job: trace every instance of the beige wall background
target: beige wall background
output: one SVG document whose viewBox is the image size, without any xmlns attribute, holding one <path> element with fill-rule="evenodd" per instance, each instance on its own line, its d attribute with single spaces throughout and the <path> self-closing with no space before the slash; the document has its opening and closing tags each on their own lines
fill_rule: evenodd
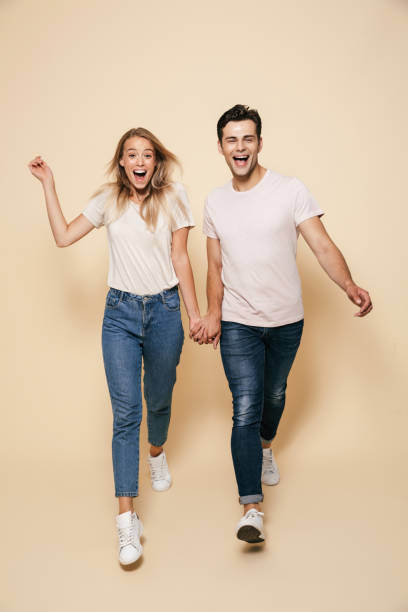
<svg viewBox="0 0 408 612">
<path fill-rule="evenodd" d="M 202 610 L 245 610 L 262 607 L 280 612 L 407 612 L 407 515 L 406 384 L 407 350 L 406 213 L 408 1 L 400 0 L 301 0 L 173 2 L 1 0 L 2 150 L 3 359 L 2 514 L 0 609 L 5 612 L 133 609 Z M 180 157 L 198 228 L 191 233 L 190 250 L 201 306 L 205 309 L 205 241 L 200 229 L 204 197 L 209 190 L 229 179 L 226 165 L 216 150 L 215 123 L 222 112 L 237 102 L 257 107 L 264 121 L 262 164 L 304 181 L 324 208 L 326 227 L 346 256 L 356 281 L 369 290 L 376 308 L 366 320 L 353 319 L 354 307 L 320 269 L 312 254 L 300 240 L 298 260 L 303 282 L 306 324 L 302 346 L 291 374 L 287 406 L 275 448 L 283 477 L 280 486 L 265 491 L 267 544 L 247 549 L 234 539 L 234 528 L 240 514 L 229 452 L 231 403 L 218 352 L 185 342 L 174 398 L 174 410 L 168 450 L 175 485 L 163 496 L 151 492 L 144 457 L 146 453 L 145 425 L 142 434 L 141 493 L 136 505 L 146 527 L 144 558 L 131 572 L 117 565 L 110 451 L 111 413 L 102 364 L 100 337 L 107 273 L 107 248 L 104 230 L 96 231 L 72 248 L 58 250 L 52 242 L 39 185 L 25 167 L 34 154 L 42 154 L 54 171 L 64 213 L 70 219 L 78 214 L 103 178 L 103 172 L 121 134 L 132 126 L 148 126 Z"/>
</svg>

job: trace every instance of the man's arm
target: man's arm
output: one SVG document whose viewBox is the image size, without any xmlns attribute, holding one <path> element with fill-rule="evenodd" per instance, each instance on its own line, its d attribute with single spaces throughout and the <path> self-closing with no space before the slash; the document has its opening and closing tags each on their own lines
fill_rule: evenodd
<svg viewBox="0 0 408 612">
<path fill-rule="evenodd" d="M 299 224 L 299 230 L 308 245 L 312 250 L 322 267 L 331 279 L 345 291 L 350 300 L 361 308 L 354 316 L 362 317 L 368 314 L 372 309 L 372 303 L 368 292 L 354 283 L 350 271 L 344 258 L 341 252 L 328 235 L 319 217 L 312 217 Z"/>
<path fill-rule="evenodd" d="M 215 350 L 216 349 L 221 335 L 221 310 L 224 288 L 221 278 L 222 266 L 222 261 L 220 241 L 218 239 L 207 237 L 207 255 L 208 261 L 207 284 L 207 292 L 208 312 L 202 320 L 205 328 L 203 334 L 194 338 L 199 344 L 208 343 L 212 343 Z"/>
</svg>

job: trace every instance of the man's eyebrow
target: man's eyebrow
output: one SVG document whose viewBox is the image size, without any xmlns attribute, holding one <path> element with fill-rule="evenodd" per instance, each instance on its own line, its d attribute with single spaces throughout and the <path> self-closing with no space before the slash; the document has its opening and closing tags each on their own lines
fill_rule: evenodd
<svg viewBox="0 0 408 612">
<path fill-rule="evenodd" d="M 247 134 L 242 137 L 244 138 L 255 138 L 255 135 L 253 134 Z M 235 139 L 238 137 L 234 136 L 226 136 L 225 139 L 228 140 Z"/>
</svg>

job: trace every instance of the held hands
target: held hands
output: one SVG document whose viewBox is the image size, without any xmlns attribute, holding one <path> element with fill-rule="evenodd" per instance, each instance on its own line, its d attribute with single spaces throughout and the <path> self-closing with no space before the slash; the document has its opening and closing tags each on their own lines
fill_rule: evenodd
<svg viewBox="0 0 408 612">
<path fill-rule="evenodd" d="M 192 328 L 190 323 L 190 338 L 199 344 L 213 344 L 214 351 L 217 348 L 221 334 L 220 317 L 208 313 L 200 319 L 199 324 Z"/>
<path fill-rule="evenodd" d="M 357 317 L 362 317 L 366 315 L 371 311 L 373 307 L 369 293 L 365 290 L 356 285 L 356 284 L 352 282 L 346 286 L 345 290 L 348 297 L 353 303 L 360 307 L 360 310 L 353 315 Z"/>
<path fill-rule="evenodd" d="M 29 162 L 28 167 L 33 176 L 35 176 L 42 184 L 49 183 L 53 184 L 54 181 L 53 174 L 50 168 L 46 163 L 40 156 L 36 156 L 33 160 Z"/>
</svg>

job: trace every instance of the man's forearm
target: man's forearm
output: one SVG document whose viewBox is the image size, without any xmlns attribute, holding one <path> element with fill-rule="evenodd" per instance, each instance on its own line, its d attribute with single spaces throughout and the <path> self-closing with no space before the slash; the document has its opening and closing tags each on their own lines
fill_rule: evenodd
<svg viewBox="0 0 408 612">
<path fill-rule="evenodd" d="M 220 320 L 221 318 L 222 302 L 223 298 L 224 288 L 221 278 L 221 269 L 212 267 L 211 269 L 209 266 L 207 277 L 207 291 L 208 313 L 212 316 Z"/>
<path fill-rule="evenodd" d="M 332 280 L 341 288 L 346 291 L 348 286 L 354 283 L 349 269 L 344 257 L 341 252 L 335 244 L 332 241 L 328 246 L 321 251 L 316 253 L 317 258 L 321 266 Z"/>
</svg>

